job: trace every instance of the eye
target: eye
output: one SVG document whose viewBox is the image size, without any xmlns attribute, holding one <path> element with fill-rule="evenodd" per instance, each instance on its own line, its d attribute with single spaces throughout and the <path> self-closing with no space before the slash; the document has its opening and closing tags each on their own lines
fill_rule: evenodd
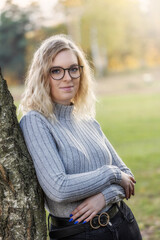
<svg viewBox="0 0 160 240">
<path fill-rule="evenodd" d="M 51 74 L 60 74 L 62 70 L 63 69 L 57 68 L 52 68 L 51 70 Z"/>
<path fill-rule="evenodd" d="M 78 66 L 74 66 L 70 68 L 70 71 L 74 73 L 75 72 L 79 71 L 79 67 Z"/>
</svg>

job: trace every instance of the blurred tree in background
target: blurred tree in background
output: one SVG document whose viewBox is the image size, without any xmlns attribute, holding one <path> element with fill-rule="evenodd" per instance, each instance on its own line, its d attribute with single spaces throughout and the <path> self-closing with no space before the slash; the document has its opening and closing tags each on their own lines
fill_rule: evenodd
<svg viewBox="0 0 160 240">
<path fill-rule="evenodd" d="M 13 4 L 11 0 L 7 2 L 5 7 L 1 14 L 0 31 L 0 62 L 1 65 L 7 73 L 7 78 L 12 80 L 16 79 L 23 82 L 25 72 L 35 50 L 44 39 L 52 35 L 59 33 L 69 34 L 83 49 L 93 64 L 96 73 L 98 77 L 103 77 L 109 72 L 114 72 L 133 71 L 139 69 L 146 69 L 152 67 L 156 67 L 160 65 L 160 47 L 159 43 L 160 37 L 160 30 L 159 26 L 160 18 L 160 0 L 121 0 L 117 1 L 107 0 L 57 0 L 51 9 L 48 8 L 48 12 L 45 12 L 45 17 L 41 15 L 39 5 L 41 3 L 36 0 L 32 3 L 30 0 L 28 6 L 25 10 Z M 50 11 L 50 23 L 45 20 L 49 18 L 49 9 Z M 46 5 L 49 4 L 49 0 L 45 0 Z M 61 16 L 60 20 L 57 19 Z"/>
<path fill-rule="evenodd" d="M 6 76 L 11 80 L 15 79 L 20 82 L 24 77 L 26 65 L 25 64 L 25 54 L 27 45 L 27 41 L 25 36 L 26 30 L 27 32 L 30 28 L 29 19 L 29 12 L 23 11 L 16 5 L 12 4 L 12 2 L 11 1 L 7 1 L 6 6 L 4 10 L 1 15 L 0 32 L 0 66 L 5 69 L 4 70 Z"/>
<path fill-rule="evenodd" d="M 26 55 L 26 61 L 27 65 L 29 65 L 31 60 L 33 56 L 34 51 L 38 48 L 40 43 L 47 38 L 53 35 L 63 33 L 63 34 L 67 34 L 67 29 L 65 24 L 60 24 L 53 27 L 44 27 L 44 26 L 39 29 L 32 31 L 28 31 L 30 32 L 26 33 L 27 44 Z"/>
<path fill-rule="evenodd" d="M 109 71 L 118 71 L 132 70 L 160 65 L 160 48 L 159 44 L 160 32 L 159 26 L 160 18 L 160 3 L 158 0 L 152 1 L 148 1 L 148 8 L 145 10 L 140 8 L 140 0 L 118 0 L 120 1 L 104 0 L 95 1 L 93 0 L 89 0 L 85 2 L 85 11 L 82 17 L 81 24 L 81 36 L 83 49 L 86 49 L 87 52 L 92 52 L 92 56 L 94 56 L 94 63 L 98 66 L 98 62 L 106 68 L 107 66 Z M 93 50 L 92 45 L 95 45 L 93 49 L 97 49 L 97 53 L 93 55 Z M 103 57 L 106 56 L 106 59 Z"/>
</svg>

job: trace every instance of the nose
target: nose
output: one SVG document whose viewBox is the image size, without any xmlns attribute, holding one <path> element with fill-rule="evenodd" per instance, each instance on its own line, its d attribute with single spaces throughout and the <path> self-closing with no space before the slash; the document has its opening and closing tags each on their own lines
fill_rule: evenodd
<svg viewBox="0 0 160 240">
<path fill-rule="evenodd" d="M 70 76 L 68 68 L 67 70 L 66 68 L 65 73 L 63 79 L 64 80 L 72 80 L 71 76 Z"/>
</svg>

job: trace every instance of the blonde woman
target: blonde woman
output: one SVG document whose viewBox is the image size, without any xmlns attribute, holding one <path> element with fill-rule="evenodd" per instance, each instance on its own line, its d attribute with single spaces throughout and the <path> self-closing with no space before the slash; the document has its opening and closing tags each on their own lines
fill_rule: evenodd
<svg viewBox="0 0 160 240">
<path fill-rule="evenodd" d="M 26 86 L 20 106 L 23 115 L 20 124 L 28 149 L 33 160 L 37 176 L 40 184 L 45 194 L 45 203 L 49 213 L 49 223 L 50 239 L 93 239 L 97 240 L 108 239 L 139 240 L 141 237 L 137 223 L 131 211 L 123 201 L 124 198 L 129 199 L 134 193 L 135 180 L 131 172 L 119 157 L 110 143 L 102 131 L 98 122 L 94 119 L 95 111 L 95 97 L 93 91 L 93 83 L 91 71 L 82 50 L 79 49 L 73 41 L 66 36 L 62 35 L 57 35 L 45 40 L 35 53 L 26 80 Z"/>
</svg>

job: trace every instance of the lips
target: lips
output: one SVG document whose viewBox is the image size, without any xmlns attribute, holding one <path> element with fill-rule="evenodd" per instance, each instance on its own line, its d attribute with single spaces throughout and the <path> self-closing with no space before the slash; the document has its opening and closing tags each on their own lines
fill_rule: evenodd
<svg viewBox="0 0 160 240">
<path fill-rule="evenodd" d="M 67 91 L 71 91 L 73 88 L 73 86 L 66 86 L 64 87 L 60 87 L 61 90 Z"/>
<path fill-rule="evenodd" d="M 64 87 L 59 87 L 62 88 L 70 88 L 74 86 L 66 86 Z"/>
</svg>

